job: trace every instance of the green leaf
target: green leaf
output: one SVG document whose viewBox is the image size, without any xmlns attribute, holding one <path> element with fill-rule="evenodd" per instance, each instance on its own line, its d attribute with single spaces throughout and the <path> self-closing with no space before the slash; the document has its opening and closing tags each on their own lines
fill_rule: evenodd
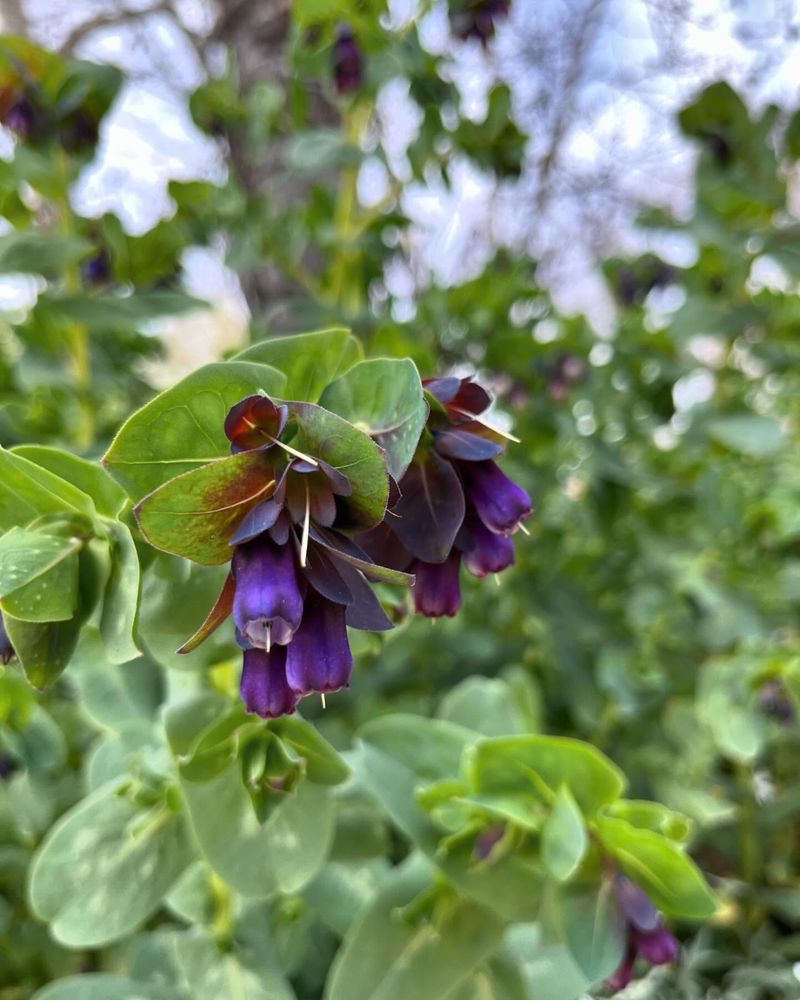
<svg viewBox="0 0 800 1000">
<path fill-rule="evenodd" d="M 778 421 L 768 417 L 755 414 L 744 414 L 716 418 L 708 422 L 707 429 L 710 437 L 732 450 L 751 457 L 759 458 L 776 453 L 786 444 L 787 440 Z"/>
<path fill-rule="evenodd" d="M 297 716 L 286 716 L 269 722 L 269 728 L 305 760 L 308 779 L 314 782 L 325 785 L 339 785 L 350 776 L 350 770 L 336 750 L 322 736 L 313 725 Z"/>
<path fill-rule="evenodd" d="M 29 230 L 14 230 L 0 237 L 0 273 L 11 273 L 18 272 L 48 275 L 59 272 L 69 265 L 81 260 L 92 252 L 92 244 L 83 238 L 72 236 L 57 236 L 50 232 L 40 233 Z"/>
<path fill-rule="evenodd" d="M 80 515 L 92 520 L 95 515 L 94 505 L 88 496 L 65 480 L 23 457 L 0 448 L 0 532 L 12 527 L 26 525 L 38 516 L 66 512 Z"/>
<path fill-rule="evenodd" d="M 470 901 L 454 898 L 443 901 L 440 912 L 434 909 L 433 918 L 405 916 L 398 909 L 407 906 L 430 885 L 430 871 L 417 859 L 412 859 L 395 872 L 376 898 L 351 927 L 333 964 L 325 1000 L 408 1000 L 411 996 L 433 1000 L 448 997 L 500 943 L 503 925 L 492 913 Z"/>
<path fill-rule="evenodd" d="M 7 614 L 3 614 L 5 629 L 19 659 L 28 680 L 34 687 L 42 689 L 53 683 L 67 666 L 77 645 L 81 626 L 77 619 L 59 622 L 35 623 L 18 620 Z"/>
<path fill-rule="evenodd" d="M 531 923 L 518 923 L 509 927 L 505 934 L 502 947 L 492 961 L 492 971 L 495 977 L 500 978 L 504 985 L 503 1000 L 581 1000 L 592 983 L 576 964 L 570 950 L 563 944 L 542 941 L 541 925 Z"/>
<path fill-rule="evenodd" d="M 140 529 L 149 543 L 158 549 L 187 558 L 204 565 L 216 565 L 229 561 L 232 555 L 229 540 L 244 515 L 262 500 L 275 481 L 272 470 L 264 453 L 257 451 L 237 454 L 216 460 L 176 477 L 161 486 L 142 500 L 135 510 Z"/>
<path fill-rule="evenodd" d="M 588 845 L 588 838 L 581 812 L 567 786 L 561 786 L 556 794 L 551 812 L 542 829 L 541 838 L 541 855 L 544 866 L 553 877 L 559 881 L 566 881 L 575 873 L 584 858 Z"/>
<path fill-rule="evenodd" d="M 365 530 L 380 523 L 384 516 L 389 495 L 389 484 L 383 455 L 377 444 L 367 435 L 339 416 L 311 403 L 288 402 L 289 412 L 299 426 L 298 436 L 292 441 L 292 446 L 329 464 L 347 476 L 353 494 L 340 500 L 347 513 L 344 525 L 337 519 L 337 526 Z"/>
<path fill-rule="evenodd" d="M 283 392 L 287 398 L 316 402 L 328 383 L 360 361 L 363 355 L 360 343 L 345 328 L 332 328 L 320 331 L 272 338 L 255 344 L 242 351 L 233 358 L 233 362 L 246 361 L 270 365 L 286 375 L 286 384 Z"/>
<path fill-rule="evenodd" d="M 440 720 L 400 713 L 373 719 L 360 728 L 358 734 L 359 738 L 385 752 L 394 760 L 408 768 L 421 780 L 433 781 L 438 779 L 458 776 L 463 751 L 478 738 L 476 734 L 462 727 Z"/>
<path fill-rule="evenodd" d="M 358 428 L 369 434 L 384 451 L 388 470 L 395 480 L 399 481 L 412 459 L 427 418 L 428 408 L 423 396 L 423 390 L 419 374 L 412 360 L 374 359 L 360 362 L 325 388 L 320 399 L 320 405 L 343 417 Z"/>
<path fill-rule="evenodd" d="M 178 654 L 177 649 L 194 633 L 217 598 L 229 569 L 222 566 L 211 568 L 196 565 L 178 557 L 157 553 L 142 578 L 142 592 L 137 631 L 139 639 L 151 656 L 164 666 L 173 670 L 197 670 L 205 665 L 219 662 L 233 654 L 233 630 L 226 628 L 219 629 L 209 637 L 201 647 L 187 656 Z"/>
<path fill-rule="evenodd" d="M 0 537 L 0 607 L 4 612 L 24 621 L 37 622 L 65 621 L 73 616 L 77 601 L 78 579 L 78 552 L 82 544 L 81 539 L 60 537 L 18 528 L 13 528 Z"/>
<path fill-rule="evenodd" d="M 622 923 L 612 885 L 607 881 L 598 886 L 561 886 L 545 904 L 545 925 L 549 933 L 555 933 L 559 942 L 565 946 L 577 967 L 586 978 L 587 984 L 596 983 L 612 974 L 622 960 L 625 941 Z"/>
<path fill-rule="evenodd" d="M 647 893 L 654 905 L 669 915 L 700 919 L 710 916 L 716 908 L 715 900 L 702 875 L 694 863 L 671 840 L 653 831 L 638 829 L 623 819 L 604 817 L 597 822 L 598 834 L 606 850 L 616 859 L 623 871 Z"/>
<path fill-rule="evenodd" d="M 625 779 L 617 767 L 595 748 L 578 740 L 556 737 L 532 735 L 482 740 L 466 753 L 466 774 L 476 792 L 513 792 L 526 791 L 547 803 L 553 802 L 560 787 L 566 784 L 583 813 L 590 818 L 601 808 L 617 799 L 625 788 Z"/>
<path fill-rule="evenodd" d="M 208 308 L 208 302 L 178 291 L 164 291 L 144 292 L 137 290 L 134 294 L 123 296 L 111 294 L 90 296 L 84 295 L 51 297 L 48 304 L 63 316 L 87 327 L 90 331 L 103 334 L 111 330 L 138 330 L 145 324 L 162 317 L 184 313 L 188 311 Z"/>
<path fill-rule="evenodd" d="M 71 976 L 61 979 L 46 986 L 34 995 L 33 1000 L 185 1000 L 184 995 L 166 987 L 133 980 L 119 976 L 102 973 Z"/>
<path fill-rule="evenodd" d="M 245 911 L 242 918 L 243 927 L 236 929 L 231 946 L 221 946 L 200 929 L 179 932 L 173 931 L 158 935 L 158 944 L 168 968 L 168 972 L 181 987 L 181 996 L 194 1000 L 294 1000 L 294 995 L 283 974 L 279 957 L 269 937 L 269 926 L 255 914 Z"/>
<path fill-rule="evenodd" d="M 275 793 L 275 808 L 263 825 L 258 822 L 249 797 L 242 783 L 238 762 L 234 763 L 209 781 L 199 782 L 182 781 L 181 785 L 191 824 L 201 850 L 209 864 L 221 878 L 246 897 L 267 898 L 279 890 L 286 893 L 298 891 L 313 878 L 328 857 L 333 835 L 333 803 L 328 790 L 307 780 L 301 781 L 294 793 Z"/>
<path fill-rule="evenodd" d="M 130 531 L 124 523 L 117 522 L 108 529 L 112 537 L 111 546 L 111 571 L 105 590 L 100 621 L 100 630 L 107 655 L 111 663 L 125 663 L 141 655 L 137 646 L 134 633 L 139 601 L 140 579 L 140 567 L 136 547 Z"/>
<path fill-rule="evenodd" d="M 529 684 L 524 687 L 518 677 L 518 690 L 514 690 L 506 681 L 496 678 L 473 676 L 466 679 L 444 694 L 437 714 L 440 718 L 488 736 L 497 736 L 526 733 L 536 728 L 537 720 L 530 704 L 536 694 L 529 689 Z"/>
<path fill-rule="evenodd" d="M 621 799 L 607 807 L 606 814 L 617 818 L 624 819 L 634 827 L 651 830 L 664 835 L 675 841 L 687 841 L 692 831 L 692 821 L 687 817 L 657 802 Z"/>
<path fill-rule="evenodd" d="M 89 461 L 57 448 L 38 445 L 21 445 L 10 449 L 13 454 L 20 456 L 47 470 L 81 490 L 91 498 L 99 514 L 112 518 L 118 517 L 127 500 L 126 494 L 108 474 L 99 463 Z"/>
<path fill-rule="evenodd" d="M 29 890 L 30 903 L 37 915 L 48 922 L 54 938 L 67 947 L 94 948 L 123 938 L 140 926 L 159 906 L 163 898 L 189 861 L 180 818 L 161 806 L 143 814 L 132 802 L 105 788 L 76 805 L 56 823 L 38 849 L 32 862 Z"/>
<path fill-rule="evenodd" d="M 280 373 L 265 365 L 240 362 L 228 362 L 208 365 L 195 371 L 132 415 L 121 427 L 103 460 L 108 470 L 134 500 L 138 500 L 173 478 L 230 453 L 230 444 L 224 433 L 224 421 L 229 409 L 244 397 L 262 391 L 271 394 L 281 394 L 285 381 Z"/>
</svg>

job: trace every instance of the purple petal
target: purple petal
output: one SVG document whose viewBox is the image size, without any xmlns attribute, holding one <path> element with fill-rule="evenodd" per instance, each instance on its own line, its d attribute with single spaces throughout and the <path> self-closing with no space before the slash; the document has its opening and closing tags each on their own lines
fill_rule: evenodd
<svg viewBox="0 0 800 1000">
<path fill-rule="evenodd" d="M 417 613 L 433 618 L 443 616 L 453 617 L 459 609 L 461 600 L 459 580 L 461 553 L 454 549 L 443 563 L 429 563 L 418 560 L 411 567 L 417 578 L 412 591 L 415 609 Z"/>
<path fill-rule="evenodd" d="M 402 496 L 392 511 L 391 526 L 406 549 L 418 559 L 432 563 L 441 562 L 450 551 L 464 517 L 465 507 L 463 490 L 457 473 L 451 462 L 432 451 L 418 455 L 409 467 L 400 484 Z"/>
<path fill-rule="evenodd" d="M 361 533 L 356 536 L 357 543 L 374 563 L 401 571 L 405 571 L 414 557 L 406 550 L 395 533 L 389 525 L 393 518 L 390 511 L 387 515 L 387 520 L 369 531 Z"/>
<path fill-rule="evenodd" d="M 349 605 L 353 603 L 353 596 L 344 580 L 341 570 L 341 564 L 336 564 L 323 548 L 312 541 L 309 545 L 305 570 L 306 577 L 317 592 L 335 603 Z"/>
<path fill-rule="evenodd" d="M 274 646 L 269 653 L 260 649 L 252 649 L 244 652 L 240 691 L 246 711 L 264 718 L 274 718 L 294 712 L 299 699 L 289 686 L 286 677 L 286 648 L 282 646 Z"/>
<path fill-rule="evenodd" d="M 338 562 L 338 569 L 346 583 L 353 597 L 353 603 L 346 607 L 346 624 L 350 627 L 362 630 L 373 631 L 390 631 L 394 626 L 363 574 L 357 569 L 346 563 Z"/>
<path fill-rule="evenodd" d="M 493 460 L 474 462 L 459 462 L 458 466 L 464 481 L 465 491 L 483 523 L 489 530 L 499 534 L 512 534 L 521 522 L 532 513 L 531 501 L 527 493 L 504 474 L 497 466 Z"/>
<path fill-rule="evenodd" d="M 670 932 L 662 925 L 651 931 L 644 932 L 633 930 L 632 936 L 638 951 L 646 960 L 655 965 L 661 965 L 675 960 L 679 950 L 678 942 Z"/>
<path fill-rule="evenodd" d="M 232 546 L 241 544 L 251 540 L 271 528 L 279 516 L 283 508 L 281 503 L 272 498 L 270 498 L 248 512 L 230 541 Z"/>
<path fill-rule="evenodd" d="M 252 541 L 236 547 L 232 562 L 232 570 L 235 582 L 233 616 L 237 627 L 252 646 L 268 649 L 272 643 L 285 644 L 290 641 L 300 623 L 303 613 L 303 599 L 297 575 L 291 545 L 278 546 L 266 533 Z"/>
<path fill-rule="evenodd" d="M 315 692 L 319 693 L 336 691 L 348 685 L 352 668 L 352 656 L 348 642 L 344 606 L 329 601 L 310 589 L 306 602 L 302 623 L 287 650 L 286 667 L 287 680 L 293 691 L 302 696 Z"/>
<path fill-rule="evenodd" d="M 634 930 L 646 932 L 652 931 L 659 927 L 661 922 L 658 912 L 644 891 L 630 879 L 621 874 L 617 874 L 614 880 L 614 891 L 625 918 Z"/>
<path fill-rule="evenodd" d="M 465 567 L 473 575 L 480 579 L 491 573 L 498 573 L 514 564 L 515 558 L 514 544 L 508 536 L 492 533 L 475 515 L 467 517 L 459 537 L 459 547 L 463 550 Z"/>
<path fill-rule="evenodd" d="M 501 823 L 486 827 L 479 835 L 476 841 L 473 853 L 476 858 L 480 860 L 486 860 L 490 855 L 495 846 L 502 840 L 506 829 L 505 824 Z"/>
<path fill-rule="evenodd" d="M 502 452 L 502 445 L 489 439 L 459 428 L 453 428 L 448 430 L 434 433 L 434 439 L 435 447 L 438 453 L 446 457 L 471 461 L 478 461 L 492 458 Z"/>
</svg>

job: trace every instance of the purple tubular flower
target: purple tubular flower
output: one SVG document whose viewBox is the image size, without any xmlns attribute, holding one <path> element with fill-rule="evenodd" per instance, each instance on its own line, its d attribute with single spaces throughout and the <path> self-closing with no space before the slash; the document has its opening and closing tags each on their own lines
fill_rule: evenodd
<svg viewBox="0 0 800 1000">
<path fill-rule="evenodd" d="M 333 70 L 336 89 L 340 95 L 351 93 L 361 87 L 363 78 L 363 61 L 361 52 L 350 28 L 345 26 L 339 29 L 333 48 Z"/>
<path fill-rule="evenodd" d="M 509 479 L 492 460 L 473 462 L 459 462 L 459 469 L 464 480 L 466 494 L 484 525 L 493 533 L 505 535 L 512 534 L 532 512 L 531 500 L 526 491 Z"/>
<path fill-rule="evenodd" d="M 614 883 L 615 892 L 626 927 L 626 951 L 620 966 L 606 982 L 608 988 L 615 991 L 622 989 L 629 984 L 632 978 L 636 957 L 640 956 L 652 965 L 661 965 L 675 960 L 679 950 L 678 942 L 664 926 L 660 916 L 647 895 L 627 877 L 617 874 Z"/>
<path fill-rule="evenodd" d="M 235 583 L 233 606 L 234 621 L 242 636 L 251 646 L 269 651 L 273 644 L 285 645 L 290 642 L 303 617 L 303 598 L 295 566 L 293 552 L 289 545 L 279 546 L 266 533 L 251 541 L 236 547 L 232 562 L 232 571 Z"/>
<path fill-rule="evenodd" d="M 240 691 L 247 712 L 265 718 L 274 718 L 294 712 L 299 699 L 296 693 L 291 690 L 286 680 L 286 648 L 282 646 L 273 646 L 269 652 L 261 649 L 249 649 L 244 652 Z"/>
<path fill-rule="evenodd" d="M 641 956 L 653 965 L 661 965 L 672 961 L 678 956 L 678 943 L 671 933 L 662 925 L 650 932 L 632 931 L 632 936 L 638 952 Z"/>
<path fill-rule="evenodd" d="M 468 514 L 459 538 L 459 544 L 462 549 L 465 567 L 471 574 L 480 579 L 491 573 L 498 573 L 514 564 L 515 558 L 514 545 L 510 538 L 490 531 L 477 516 Z"/>
<path fill-rule="evenodd" d="M 352 669 L 352 655 L 349 645 L 345 620 L 346 606 L 330 601 L 310 588 L 307 598 L 302 622 L 287 650 L 286 659 L 286 675 L 289 686 L 297 696 L 336 691 L 348 686 Z"/>
<path fill-rule="evenodd" d="M 442 563 L 428 563 L 417 559 L 411 568 L 411 572 L 417 577 L 412 591 L 415 609 L 417 613 L 433 618 L 444 616 L 454 617 L 459 609 L 461 601 L 459 577 L 461 553 L 454 548 Z"/>
</svg>

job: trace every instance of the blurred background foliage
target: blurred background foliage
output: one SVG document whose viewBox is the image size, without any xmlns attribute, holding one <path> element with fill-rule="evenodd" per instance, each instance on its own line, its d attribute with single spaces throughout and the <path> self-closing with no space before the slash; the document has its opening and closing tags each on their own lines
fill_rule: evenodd
<svg viewBox="0 0 800 1000">
<path fill-rule="evenodd" d="M 0 45 L 0 113 L 10 136 L 9 155 L 0 162 L 0 273 L 33 288 L 31 302 L 0 314 L 0 444 L 54 444 L 94 460 L 126 416 L 172 378 L 176 336 L 189 355 L 204 296 L 181 280 L 188 247 L 221 247 L 247 298 L 250 338 L 333 325 L 349 325 L 371 355 L 411 356 L 424 374 L 472 371 L 497 397 L 496 414 L 522 441 L 509 449 L 508 469 L 535 499 L 530 538 L 520 539 L 517 566 L 495 586 L 466 584 L 463 612 L 453 621 L 410 620 L 384 638 L 357 633 L 354 686 L 307 715 L 336 749 L 348 750 L 357 727 L 392 711 L 439 717 L 487 733 L 535 731 L 578 737 L 599 747 L 628 774 L 633 798 L 654 799 L 694 820 L 690 851 L 718 893 L 721 907 L 705 926 L 678 926 L 685 947 L 679 967 L 652 969 L 631 997 L 753 999 L 798 997 L 800 893 L 798 870 L 800 655 L 800 479 L 798 415 L 800 228 L 789 194 L 800 152 L 800 118 L 768 105 L 755 113 L 727 82 L 711 84 L 678 114 L 676 125 L 696 148 L 695 201 L 689 216 L 644 209 L 637 224 L 653 241 L 682 239 L 695 253 L 680 265 L 654 252 L 602 260 L 601 275 L 615 303 L 614 323 L 601 337 L 590 318 L 559 311 L 527 253 L 496 246 L 477 275 L 443 284 L 416 267 L 404 192 L 416 182 L 447 184 L 465 159 L 505 181 L 521 174 L 528 138 L 515 119 L 509 86 L 495 81 L 481 122 L 462 115 L 447 60 L 422 46 L 415 18 L 391 27 L 378 5 L 303 1 L 262 18 L 263 58 L 256 66 L 240 46 L 250 16 L 223 9 L 218 72 L 191 93 L 191 116 L 213 141 L 226 168 L 217 181 L 172 181 L 173 215 L 136 236 L 112 213 L 90 218 L 75 211 L 69 193 L 90 160 L 122 79 L 110 66 L 67 60 L 7 36 Z M 84 638 L 75 667 L 43 697 L 29 690 L 12 664 L 0 678 L 0 889 L 0 998 L 22 1000 L 52 980 L 87 970 L 116 975 L 91 996 L 125 998 L 124 977 L 149 983 L 142 997 L 176 982 L 191 997 L 320 997 L 333 954 L 358 910 L 376 899 L 387 858 L 404 857 L 397 835 L 366 799 L 341 800 L 330 868 L 309 883 L 287 879 L 271 902 L 232 903 L 225 880 L 191 867 L 147 925 L 108 947 L 68 948 L 32 915 L 25 895 L 30 859 L 55 819 L 110 778 L 128 773 L 141 805 L 159 798 L 147 781 L 174 768 L 158 735 L 162 708 L 182 692 L 231 690 L 233 645 L 217 638 L 187 662 L 173 655 L 219 587 L 219 577 L 141 549 L 145 576 L 138 630 L 147 654 L 131 668 L 108 666 Z M 386 150 L 392 117 L 376 110 L 382 87 L 404 80 L 421 116 L 402 171 Z M 480 48 L 493 42 L 470 12 L 487 4 L 451 5 L 450 27 Z M 480 967 L 450 998 L 529 996 L 516 984 L 485 993 Z M 382 177 L 379 194 L 365 203 L 358 184 L 366 160 Z M 225 993 L 226 961 L 262 985 Z M 559 997 L 557 966 L 544 973 L 540 953 L 541 996 Z M 297 822 L 316 832 L 320 818 L 312 801 Z M 166 317 L 183 313 L 179 333 L 161 337 Z M 81 852 L 67 844 L 52 877 Z M 186 926 L 206 928 L 207 939 L 183 937 Z M 42 997 L 89 997 L 66 987 Z"/>
</svg>

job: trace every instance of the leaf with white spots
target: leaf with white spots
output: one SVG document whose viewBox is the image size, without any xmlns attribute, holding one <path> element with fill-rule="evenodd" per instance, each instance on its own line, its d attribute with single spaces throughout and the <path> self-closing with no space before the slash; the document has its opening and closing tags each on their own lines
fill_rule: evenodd
<svg viewBox="0 0 800 1000">
<path fill-rule="evenodd" d="M 13 528 L 0 537 L 0 608 L 14 617 L 26 621 L 38 622 L 65 621 L 73 616 L 77 600 L 78 576 L 78 563 L 77 554 L 82 544 L 80 539 L 72 537 L 60 537 L 19 528 Z"/>
<path fill-rule="evenodd" d="M 95 948 L 123 938 L 135 930 L 158 909 L 164 897 L 190 861 L 182 820 L 161 805 L 145 812 L 107 786 L 75 806 L 51 829 L 34 856 L 30 873 L 29 898 L 34 912 L 49 923 L 52 935 L 63 946 L 79 948 Z"/>
</svg>

